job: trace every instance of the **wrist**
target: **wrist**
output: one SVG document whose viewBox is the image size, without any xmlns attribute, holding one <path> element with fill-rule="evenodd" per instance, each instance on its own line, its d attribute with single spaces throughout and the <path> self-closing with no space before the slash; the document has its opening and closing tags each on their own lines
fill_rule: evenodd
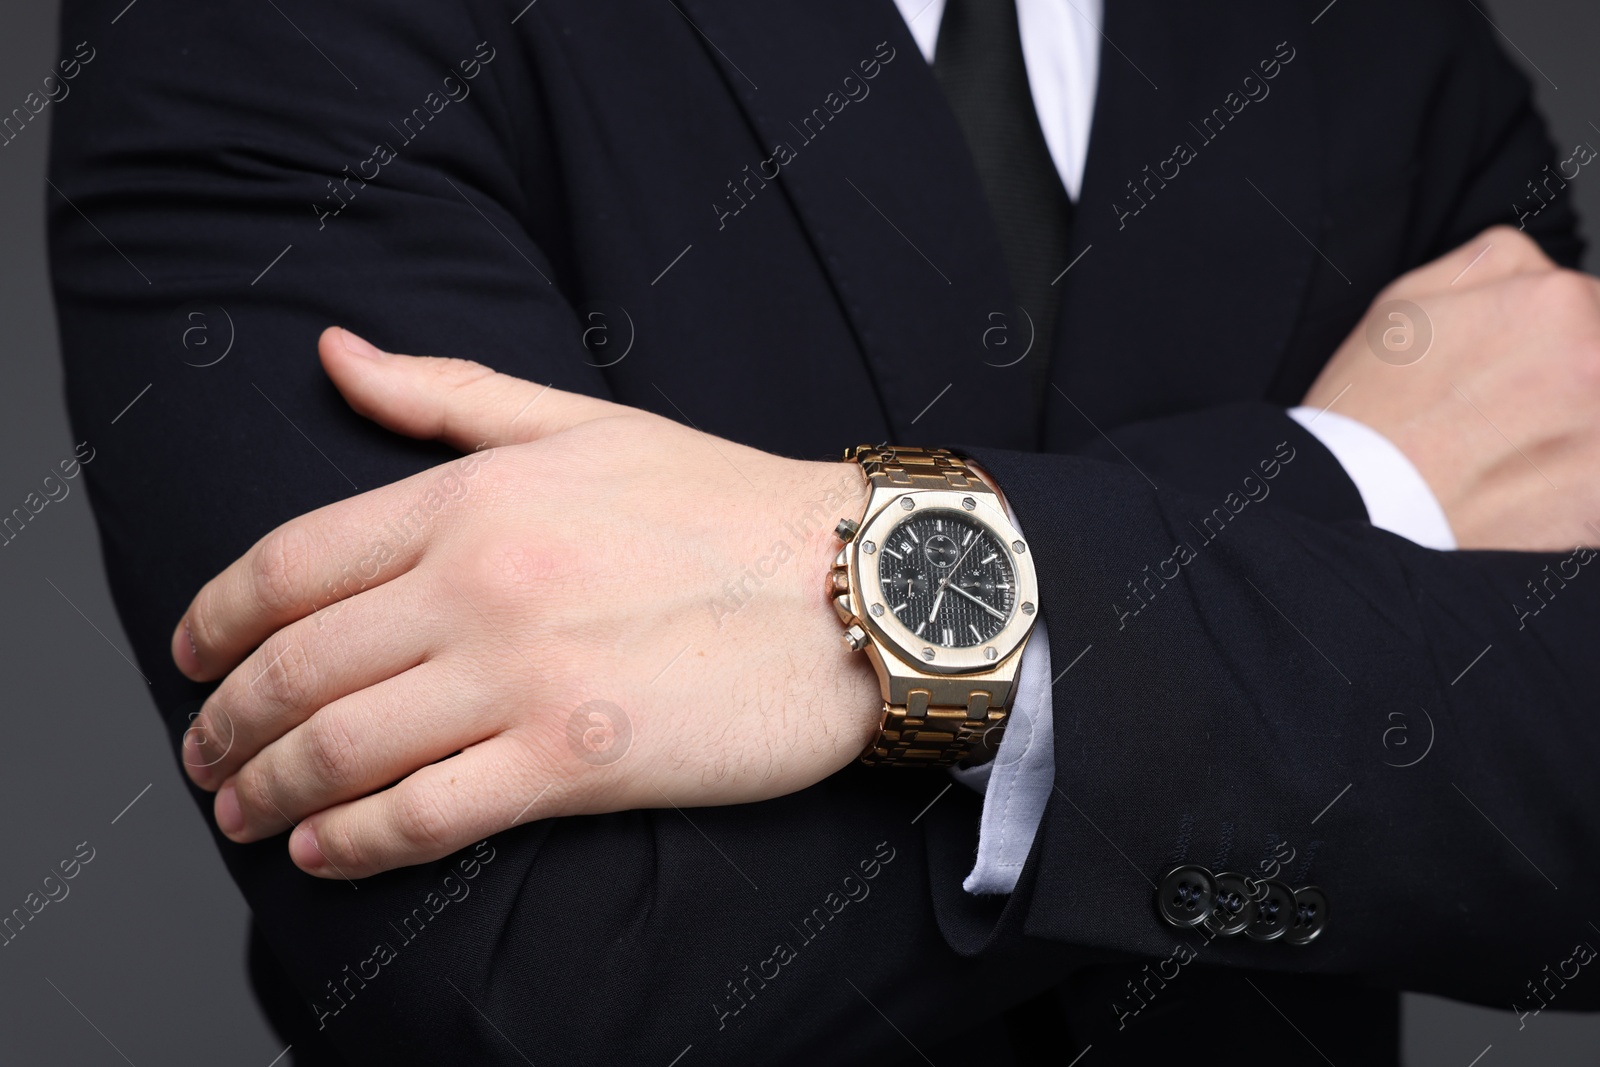
<svg viewBox="0 0 1600 1067">
<path fill-rule="evenodd" d="M 838 770 L 857 758 L 875 736 L 882 716 L 881 685 L 870 663 L 843 643 L 828 584 L 829 574 L 841 545 L 834 531 L 841 517 L 859 521 L 866 507 L 870 487 L 859 464 L 852 462 L 816 462 L 805 464 L 807 471 L 800 483 L 792 530 L 803 538 L 797 549 L 796 582 L 791 592 L 797 634 L 810 654 L 803 661 L 815 665 L 812 672 L 803 676 L 809 709 L 829 725 L 819 733 L 831 740 Z"/>
</svg>

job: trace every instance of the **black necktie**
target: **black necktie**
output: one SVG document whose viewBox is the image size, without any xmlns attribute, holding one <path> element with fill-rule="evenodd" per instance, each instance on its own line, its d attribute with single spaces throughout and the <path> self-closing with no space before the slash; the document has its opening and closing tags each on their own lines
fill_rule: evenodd
<svg viewBox="0 0 1600 1067">
<path fill-rule="evenodd" d="M 1037 406 L 1044 402 L 1059 292 L 1051 283 L 1067 265 L 1067 235 L 1073 209 L 1044 140 L 1029 87 L 1014 0 L 946 0 L 932 68 L 971 150 L 997 229 L 1014 295 L 1035 324 L 1035 339 L 1027 360 Z M 1007 308 L 1008 336 L 1014 343 L 1026 343 L 1026 326 Z"/>
</svg>

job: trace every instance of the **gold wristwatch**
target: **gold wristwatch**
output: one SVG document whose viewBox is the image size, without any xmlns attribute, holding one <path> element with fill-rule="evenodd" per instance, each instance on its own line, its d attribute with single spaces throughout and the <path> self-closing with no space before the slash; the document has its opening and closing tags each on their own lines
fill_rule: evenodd
<svg viewBox="0 0 1600 1067">
<path fill-rule="evenodd" d="M 849 649 L 866 652 L 878 675 L 884 702 L 880 730 L 860 759 L 867 764 L 948 765 L 998 746 L 1012 701 L 1022 655 L 1037 616 L 1037 578 L 1027 544 L 1009 518 L 999 490 L 975 464 L 947 450 L 864 445 L 848 450 L 843 458 L 860 463 L 871 485 L 863 517 L 841 519 L 835 531 L 844 544 L 829 576 L 829 591 L 844 628 L 843 640 Z"/>
</svg>

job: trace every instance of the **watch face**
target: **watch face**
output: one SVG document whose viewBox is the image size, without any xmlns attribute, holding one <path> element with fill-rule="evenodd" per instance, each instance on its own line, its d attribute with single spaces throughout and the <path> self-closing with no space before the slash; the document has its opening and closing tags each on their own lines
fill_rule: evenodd
<svg viewBox="0 0 1600 1067">
<path fill-rule="evenodd" d="M 967 648 L 993 640 L 1012 617 L 1016 601 L 1016 574 L 1007 548 L 990 529 L 963 512 L 950 509 L 930 509 L 912 514 L 893 528 L 880 547 L 879 580 L 885 607 L 907 628 L 932 647 Z"/>
</svg>

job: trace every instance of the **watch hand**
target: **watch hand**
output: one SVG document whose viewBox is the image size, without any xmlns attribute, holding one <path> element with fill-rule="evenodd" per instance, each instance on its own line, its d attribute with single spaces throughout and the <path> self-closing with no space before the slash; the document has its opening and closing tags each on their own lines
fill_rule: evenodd
<svg viewBox="0 0 1600 1067">
<path fill-rule="evenodd" d="M 1004 620 L 1006 616 L 985 602 L 964 590 L 958 585 L 954 585 L 950 587 L 952 591 L 972 601 L 997 618 Z"/>
<path fill-rule="evenodd" d="M 971 544 L 961 555 L 940 584 L 928 620 L 929 624 L 933 622 L 938 612 L 945 591 L 967 556 L 979 542 L 979 538 L 974 537 Z"/>
</svg>

